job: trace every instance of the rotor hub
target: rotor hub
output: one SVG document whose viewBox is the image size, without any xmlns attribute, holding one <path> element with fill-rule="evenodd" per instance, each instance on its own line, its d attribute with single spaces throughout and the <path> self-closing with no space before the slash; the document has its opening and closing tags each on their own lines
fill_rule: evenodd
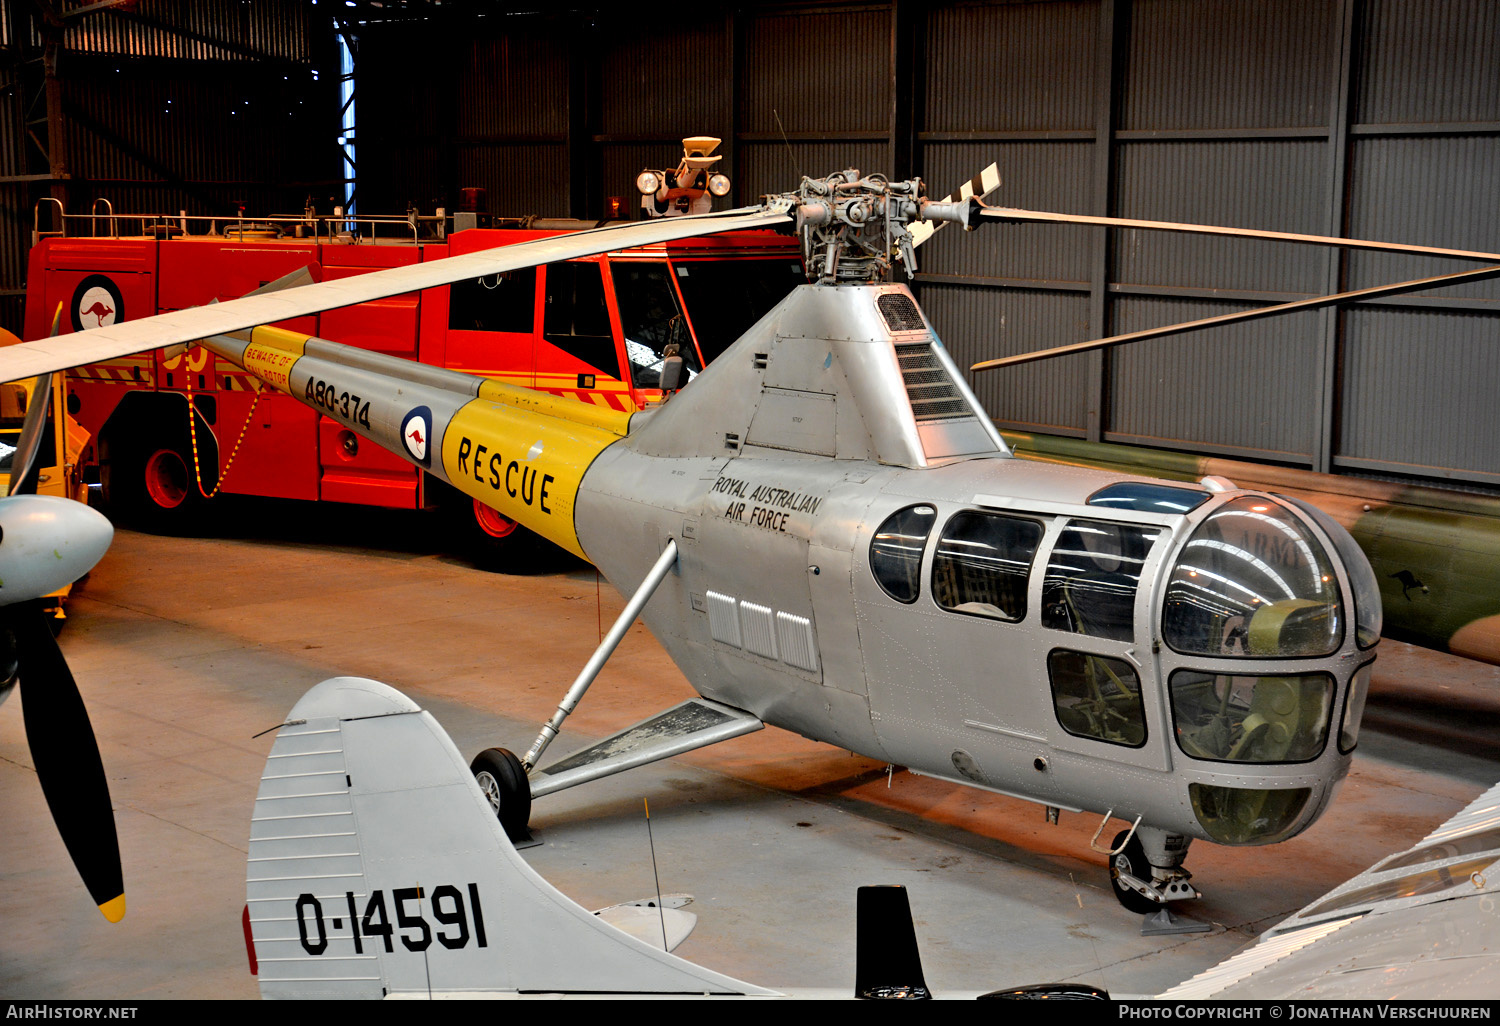
<svg viewBox="0 0 1500 1026">
<path fill-rule="evenodd" d="M 915 244 L 907 225 L 920 220 L 953 220 L 968 224 L 968 205 L 964 203 L 935 203 L 927 200 L 921 178 L 893 182 L 880 175 L 865 176 L 854 168 L 819 179 L 804 177 L 797 191 L 764 198 L 767 209 L 785 211 L 793 217 L 795 229 L 801 238 L 808 277 L 817 284 L 862 284 L 885 280 L 895 262 L 904 264 L 909 278 L 916 272 Z"/>
</svg>

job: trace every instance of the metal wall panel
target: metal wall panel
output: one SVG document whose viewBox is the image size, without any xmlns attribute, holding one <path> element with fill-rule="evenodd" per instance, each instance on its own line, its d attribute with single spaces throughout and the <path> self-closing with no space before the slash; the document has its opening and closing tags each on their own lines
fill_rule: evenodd
<svg viewBox="0 0 1500 1026">
<path fill-rule="evenodd" d="M 70 122 L 69 141 L 70 166 L 75 178 L 158 180 L 169 177 L 206 181 L 280 181 L 307 177 L 308 158 L 319 148 L 332 152 L 319 90 L 306 74 L 296 83 L 280 72 L 259 73 L 251 69 L 230 79 L 202 66 L 176 65 L 154 68 L 151 76 L 112 74 L 96 58 L 84 74 L 77 71 L 81 59 L 74 58 L 75 75 L 64 82 L 64 105 Z"/>
<path fill-rule="evenodd" d="M 1035 142 L 948 143 L 927 145 L 924 177 L 930 196 L 947 195 L 992 162 L 998 163 L 1002 186 L 990 203 L 1004 206 L 1067 211 L 1088 210 L 1091 200 L 1094 146 L 1088 142 Z M 1089 262 L 1099 229 L 1079 226 L 1030 224 L 989 227 L 973 233 L 945 227 L 918 251 L 919 267 L 927 273 L 1086 283 L 1090 275 Z"/>
<path fill-rule="evenodd" d="M 1326 214 L 1326 143 L 1296 140 L 1212 141 L 1121 143 L 1118 154 L 1117 214 L 1121 216 L 1308 233 L 1321 232 Z M 1318 247 L 1126 229 L 1115 233 L 1116 278 L 1124 283 L 1299 293 L 1321 292 L 1328 257 Z"/>
<path fill-rule="evenodd" d="M 64 48 L 79 52 L 137 57 L 242 61 L 268 58 L 301 62 L 311 60 L 309 23 L 319 12 L 299 0 L 259 0 L 255 3 L 205 3 L 200 0 L 141 0 L 133 9 L 97 12 L 77 20 L 64 31 Z"/>
<path fill-rule="evenodd" d="M 565 41 L 550 32 L 518 34 L 460 44 L 456 127 L 461 139 L 506 136 L 557 137 L 568 131 L 568 53 Z"/>
<path fill-rule="evenodd" d="M 1500 6 L 1492 0 L 1368 0 L 1361 6 L 1362 24 L 1357 99 L 1358 122 L 1369 124 L 1433 124 L 1500 120 L 1500 72 L 1495 68 L 1500 48 Z"/>
<path fill-rule="evenodd" d="M 1087 338 L 1089 318 L 1086 295 L 1038 291 L 929 284 L 921 290 L 924 309 L 959 367 L 965 370 L 979 360 L 1077 342 Z M 1077 434 L 1085 426 L 1088 402 L 1086 357 L 1068 357 L 966 376 L 983 406 L 1003 426 Z"/>
<path fill-rule="evenodd" d="M 1492 252 L 1500 249 L 1500 135 L 1429 135 L 1365 137 L 1356 139 L 1350 195 L 1349 232 L 1356 237 Z M 1354 288 L 1475 268 L 1474 261 L 1440 260 L 1381 253 L 1350 253 L 1350 281 Z M 1427 294 L 1454 299 L 1482 299 L 1500 302 L 1500 281 L 1495 280 L 1433 291 Z"/>
<path fill-rule="evenodd" d="M 731 131 L 734 56 L 727 18 L 691 13 L 687 20 L 669 19 L 665 27 L 636 20 L 610 28 L 602 62 L 600 131 L 606 135 L 655 136 L 714 135 L 727 140 Z"/>
<path fill-rule="evenodd" d="M 1278 128 L 1326 125 L 1331 107 L 1338 7 L 1336 0 L 1193 0 L 1138 0 L 1130 6 L 1129 49 L 1123 81 L 1119 127 L 1124 130 L 1162 130 Z"/>
<path fill-rule="evenodd" d="M 1343 457 L 1389 464 L 1391 470 L 1500 483 L 1500 406 L 1496 399 L 1500 373 L 1500 340 L 1496 316 L 1467 313 L 1368 308 L 1348 312 L 1343 384 Z"/>
<path fill-rule="evenodd" d="M 521 216 L 535 214 L 546 217 L 566 217 L 569 211 L 567 147 L 563 144 L 516 143 L 512 144 L 466 147 L 459 150 L 458 165 L 459 181 L 466 187 L 483 187 L 486 191 L 489 212 L 501 216 Z"/>
<path fill-rule="evenodd" d="M 1109 438 L 1151 444 L 1209 446 L 1225 452 L 1254 452 L 1280 459 L 1309 459 L 1314 427 L 1312 416 L 1319 386 L 1319 313 L 1311 312 L 1211 329 L 1176 338 L 1154 339 L 1114 350 L 1111 360 Z M 1128 296 L 1114 302 L 1115 331 L 1121 333 L 1213 316 L 1246 307 L 1240 304 Z"/>
<path fill-rule="evenodd" d="M 1093 130 L 1095 118 L 1095 61 L 1099 5 L 1097 0 L 1060 0 L 1053 2 L 998 6 L 960 5 L 932 10 L 928 24 L 925 69 L 925 132 L 940 132 Z"/>
<path fill-rule="evenodd" d="M 886 143 L 785 143 L 768 141 L 741 143 L 740 181 L 735 182 L 736 194 L 744 202 L 756 202 L 760 195 L 788 191 L 797 188 L 803 174 L 817 179 L 851 167 L 864 172 L 881 172 L 886 164 L 888 149 Z"/>
<path fill-rule="evenodd" d="M 740 131 L 754 133 L 789 133 L 875 132 L 884 135 L 890 130 L 891 90 L 891 11 L 885 6 L 873 8 L 850 7 L 827 11 L 751 14 L 744 19 L 744 79 L 740 85 Z"/>
</svg>

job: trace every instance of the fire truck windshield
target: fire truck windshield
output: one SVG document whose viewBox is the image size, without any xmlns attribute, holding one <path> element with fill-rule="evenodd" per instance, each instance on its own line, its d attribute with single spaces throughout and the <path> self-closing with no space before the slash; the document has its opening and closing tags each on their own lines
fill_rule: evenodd
<svg viewBox="0 0 1500 1026">
<path fill-rule="evenodd" d="M 800 261 L 780 256 L 775 258 L 747 260 L 675 260 L 674 265 L 678 282 L 705 364 L 717 357 L 806 278 Z"/>
</svg>

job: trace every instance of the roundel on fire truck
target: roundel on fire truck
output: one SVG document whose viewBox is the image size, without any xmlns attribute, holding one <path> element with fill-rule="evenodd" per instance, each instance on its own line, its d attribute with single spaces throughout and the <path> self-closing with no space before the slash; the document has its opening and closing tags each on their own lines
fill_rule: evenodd
<svg viewBox="0 0 1500 1026">
<path fill-rule="evenodd" d="M 411 459 L 425 467 L 431 467 L 431 450 L 430 446 L 432 415 L 428 406 L 419 406 L 406 414 L 401 425 L 401 435 L 403 443 Z"/>
<path fill-rule="evenodd" d="M 110 278 L 101 274 L 91 274 L 82 279 L 74 290 L 70 307 L 73 330 L 78 331 L 111 325 L 124 320 L 123 297 L 119 288 Z"/>
</svg>

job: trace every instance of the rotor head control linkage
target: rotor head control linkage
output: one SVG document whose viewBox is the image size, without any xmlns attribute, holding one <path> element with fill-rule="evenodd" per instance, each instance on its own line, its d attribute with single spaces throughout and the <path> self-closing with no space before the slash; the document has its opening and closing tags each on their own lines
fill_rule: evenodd
<svg viewBox="0 0 1500 1026">
<path fill-rule="evenodd" d="M 904 264 L 910 278 L 916 271 L 915 246 L 907 225 L 919 221 L 956 221 L 967 228 L 981 221 L 973 212 L 979 207 L 979 200 L 929 201 L 921 178 L 893 182 L 880 175 L 863 176 L 854 168 L 820 179 L 804 177 L 797 191 L 763 198 L 768 211 L 785 211 L 793 220 L 792 226 L 802 238 L 804 258 L 810 278 L 819 284 L 858 284 L 882 280 L 897 260 Z"/>
<path fill-rule="evenodd" d="M 565 695 L 553 716 L 542 728 L 538 736 L 522 760 L 522 768 L 528 773 L 534 768 L 546 748 L 559 733 L 563 721 L 575 708 L 655 591 L 676 565 L 678 551 L 675 540 L 669 540 L 661 554 Z"/>
</svg>

